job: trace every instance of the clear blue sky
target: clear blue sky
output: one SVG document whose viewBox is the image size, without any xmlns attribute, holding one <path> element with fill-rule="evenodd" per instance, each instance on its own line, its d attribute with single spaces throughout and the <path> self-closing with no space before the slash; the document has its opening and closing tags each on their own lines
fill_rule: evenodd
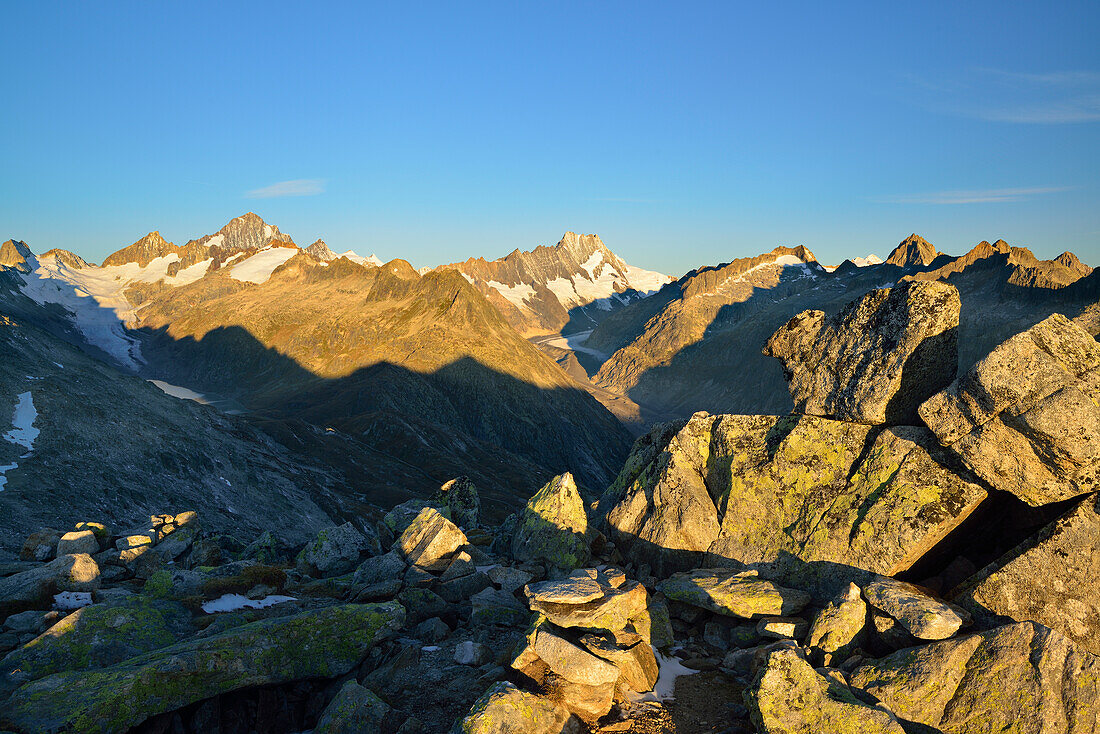
<svg viewBox="0 0 1100 734">
<path fill-rule="evenodd" d="M 998 236 L 1049 258 L 1068 248 L 1100 266 L 1100 2 L 1053 3 L 637 3 L 103 3 L 5 2 L 0 9 L 4 60 L 0 83 L 0 238 L 23 238 L 37 251 L 61 246 L 95 260 L 155 229 L 177 243 L 214 231 L 232 217 L 252 209 L 305 245 L 322 236 L 336 251 L 350 248 L 427 265 L 555 243 L 565 229 L 596 233 L 631 263 L 674 273 L 790 244 L 806 244 L 825 262 L 888 249 L 914 230 L 953 255 Z"/>
</svg>

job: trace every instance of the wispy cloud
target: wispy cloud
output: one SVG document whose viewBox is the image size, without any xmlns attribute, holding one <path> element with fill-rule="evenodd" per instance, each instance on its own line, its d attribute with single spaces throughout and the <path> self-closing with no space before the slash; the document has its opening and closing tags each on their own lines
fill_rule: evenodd
<svg viewBox="0 0 1100 734">
<path fill-rule="evenodd" d="M 260 188 L 249 191 L 245 194 L 246 198 L 251 198 L 255 199 L 297 196 L 311 196 L 323 193 L 325 181 L 321 179 L 299 179 L 279 182 Z"/>
<path fill-rule="evenodd" d="M 1018 72 L 989 68 L 979 68 L 966 71 L 953 78 L 935 79 L 910 77 L 909 82 L 916 97 L 923 100 L 924 105 L 937 111 L 995 122 L 1030 124 L 1068 124 L 1100 121 L 1100 72 L 1085 70 L 1045 72 Z"/>
<path fill-rule="evenodd" d="M 984 203 L 1014 202 L 1040 195 L 1066 191 L 1071 187 L 1032 187 L 974 190 L 956 190 L 889 196 L 875 200 L 881 203 L 950 205 Z"/>
<path fill-rule="evenodd" d="M 630 198 L 624 197 L 598 197 L 587 199 L 590 201 L 601 202 L 624 203 L 660 203 L 661 199 Z"/>
</svg>

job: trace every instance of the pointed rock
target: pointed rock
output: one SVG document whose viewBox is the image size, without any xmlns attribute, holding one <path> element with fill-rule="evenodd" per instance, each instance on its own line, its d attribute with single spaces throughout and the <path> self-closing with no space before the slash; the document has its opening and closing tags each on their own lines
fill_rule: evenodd
<svg viewBox="0 0 1100 734">
<path fill-rule="evenodd" d="M 885 263 L 901 267 L 918 266 L 926 266 L 932 263 L 938 255 L 937 249 L 921 237 L 914 233 L 901 242 L 890 254 Z"/>
<path fill-rule="evenodd" d="M 590 551 L 587 539 L 588 525 L 584 504 L 571 474 L 566 473 L 556 477 L 538 491 L 529 501 L 520 514 L 518 524 L 511 545 L 512 556 L 518 561 L 543 561 L 559 569 L 566 570 L 584 566 L 590 558 Z"/>
<path fill-rule="evenodd" d="M 452 555 L 462 547 L 469 544 L 466 537 L 458 527 L 433 508 L 425 506 L 401 535 L 395 545 L 411 565 L 429 571 L 444 571 L 450 564 Z"/>
<path fill-rule="evenodd" d="M 23 241 L 7 240 L 0 247 L 0 268 L 6 267 L 15 269 L 21 272 L 26 273 L 30 272 L 30 267 L 28 259 L 33 257 L 31 250 Z"/>
<path fill-rule="evenodd" d="M 958 359 L 958 328 L 961 303 L 957 288 L 948 284 L 905 282 L 891 288 L 872 291 L 829 319 L 820 311 L 806 311 L 793 318 L 769 339 L 763 352 L 781 361 L 796 412 L 868 424 L 912 425 L 918 422 L 917 411 L 920 404 L 952 382 L 956 374 Z"/>
<path fill-rule="evenodd" d="M 336 259 L 337 255 L 330 249 L 322 239 L 318 239 L 308 247 L 305 248 L 305 252 L 317 258 L 323 262 L 327 262 Z"/>
</svg>

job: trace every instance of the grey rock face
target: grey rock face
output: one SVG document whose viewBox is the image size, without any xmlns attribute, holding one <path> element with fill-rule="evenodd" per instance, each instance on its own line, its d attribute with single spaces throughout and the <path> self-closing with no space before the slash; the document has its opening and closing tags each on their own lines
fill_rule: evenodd
<svg viewBox="0 0 1100 734">
<path fill-rule="evenodd" d="M 1095 491 L 1100 485 L 1100 344 L 1087 331 L 1058 313 L 1004 342 L 943 391 L 931 397 L 920 408 L 920 416 L 942 443 L 958 455 L 969 468 L 996 488 L 1014 494 L 1035 507 Z"/>
<path fill-rule="evenodd" d="M 50 594 L 56 591 L 92 591 L 100 587 L 100 574 L 98 564 L 87 554 L 61 556 L 43 565 L 0 579 L 0 616 L 6 616 L 9 612 L 20 611 L 29 607 L 43 609 L 47 608 L 53 603 Z"/>
<path fill-rule="evenodd" d="M 432 507 L 424 507 L 399 538 L 395 545 L 411 565 L 430 571 L 444 571 L 450 564 L 452 555 L 468 542 L 462 531 L 453 523 Z"/>
<path fill-rule="evenodd" d="M 349 680 L 343 686 L 322 714 L 314 730 L 314 734 L 356 734 L 360 732 L 381 730 L 384 717 L 391 708 L 374 693 L 360 685 L 354 680 Z"/>
<path fill-rule="evenodd" d="M 1100 720 L 1100 658 L 1077 648 L 1070 640 L 1052 630 L 1030 622 L 1021 622 L 981 633 L 902 650 L 858 669 L 851 675 L 851 686 L 863 689 L 883 703 L 901 719 L 951 734 L 973 734 L 1011 731 L 1020 734 L 1095 734 Z"/>
<path fill-rule="evenodd" d="M 368 539 L 349 522 L 343 525 L 325 529 L 318 532 L 316 538 L 301 551 L 297 560 L 301 570 L 319 575 L 329 575 L 343 573 L 354 568 L 362 552 L 368 549 Z"/>
<path fill-rule="evenodd" d="M 789 615 L 800 611 L 810 602 L 810 595 L 800 590 L 786 588 L 759 578 L 753 572 L 739 572 L 728 569 L 698 569 L 692 572 L 676 574 L 661 582 L 657 588 L 669 599 L 705 609 L 726 616 L 750 619 L 757 619 L 767 616 Z"/>
<path fill-rule="evenodd" d="M 796 412 L 867 424 L 915 425 L 919 405 L 952 382 L 957 372 L 960 299 L 956 287 L 936 282 L 904 282 L 892 288 L 872 291 L 829 319 L 820 311 L 806 311 L 793 318 L 770 338 L 763 353 L 781 360 Z"/>
<path fill-rule="evenodd" d="M 980 571 L 964 584 L 954 600 L 977 617 L 1031 620 L 1056 630 L 1090 652 L 1100 655 L 1100 493 L 1087 497 L 1032 538 Z"/>
</svg>

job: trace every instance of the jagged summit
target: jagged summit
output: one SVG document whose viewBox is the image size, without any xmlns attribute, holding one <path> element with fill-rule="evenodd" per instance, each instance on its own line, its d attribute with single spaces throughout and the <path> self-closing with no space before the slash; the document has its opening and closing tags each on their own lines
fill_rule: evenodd
<svg viewBox="0 0 1100 734">
<path fill-rule="evenodd" d="M 885 263 L 901 267 L 916 266 L 926 266 L 932 263 L 939 254 L 935 247 L 918 235 L 913 233 L 899 244 L 888 257 Z"/>
<path fill-rule="evenodd" d="M 130 263 L 135 263 L 141 267 L 146 267 L 154 259 L 178 253 L 179 249 L 162 237 L 158 231 L 152 231 L 130 245 L 117 251 L 106 258 L 103 263 L 103 267 L 124 265 Z"/>
<path fill-rule="evenodd" d="M 338 257 L 326 244 L 322 239 L 318 239 L 304 250 L 306 252 L 324 262 L 328 262 Z"/>
<path fill-rule="evenodd" d="M 23 272 L 29 272 L 29 265 L 26 259 L 34 256 L 29 247 L 23 242 L 10 239 L 0 246 L 0 267 L 9 267 L 14 268 Z"/>
<path fill-rule="evenodd" d="M 71 269 L 77 270 L 92 267 L 94 266 L 79 256 L 68 250 L 58 248 L 54 248 L 45 252 L 41 255 L 41 259 L 51 258 L 56 260 Z"/>
</svg>

